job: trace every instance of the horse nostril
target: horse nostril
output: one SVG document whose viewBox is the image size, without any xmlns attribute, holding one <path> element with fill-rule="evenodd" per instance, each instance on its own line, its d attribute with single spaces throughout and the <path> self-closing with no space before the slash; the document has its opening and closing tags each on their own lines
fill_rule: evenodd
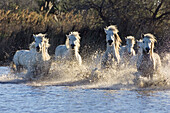
<svg viewBox="0 0 170 113">
<path fill-rule="evenodd" d="M 147 46 L 146 51 L 149 52 L 150 48 L 149 49 Z"/>
<path fill-rule="evenodd" d="M 38 47 L 37 45 L 36 50 L 39 51 L 40 49 L 39 45 Z"/>
<path fill-rule="evenodd" d="M 109 45 L 111 45 L 113 41 L 114 40 L 108 40 Z"/>
<path fill-rule="evenodd" d="M 151 48 L 147 48 L 145 49 L 149 51 L 150 49 Z"/>
<path fill-rule="evenodd" d="M 71 46 L 73 50 L 75 45 L 73 44 L 71 44 L 71 45 Z"/>
</svg>

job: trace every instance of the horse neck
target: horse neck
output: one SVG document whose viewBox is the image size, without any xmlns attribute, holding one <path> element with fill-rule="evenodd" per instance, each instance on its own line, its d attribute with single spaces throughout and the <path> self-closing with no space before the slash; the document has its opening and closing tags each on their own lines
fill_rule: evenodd
<svg viewBox="0 0 170 113">
<path fill-rule="evenodd" d="M 143 50 L 140 48 L 139 47 L 137 54 L 140 55 L 142 54 Z"/>
<path fill-rule="evenodd" d="M 73 49 L 74 50 L 70 49 L 68 50 L 69 54 L 69 56 L 73 57 L 76 56 L 77 56 L 78 52 L 78 48 L 77 48 Z"/>
<path fill-rule="evenodd" d="M 143 57 L 144 58 L 153 60 L 153 50 L 150 50 L 152 51 L 148 54 L 143 51 L 142 52 L 141 54 Z"/>
<path fill-rule="evenodd" d="M 36 52 L 36 49 L 35 48 L 31 48 L 30 51 L 32 52 Z"/>
<path fill-rule="evenodd" d="M 127 45 L 125 45 L 126 51 L 128 51 L 129 46 Z"/>
<path fill-rule="evenodd" d="M 114 44 L 111 46 L 110 47 L 107 43 L 107 49 L 106 50 L 109 54 L 113 55 L 113 56 L 119 63 L 119 57 L 120 57 L 118 53 L 116 51 L 115 44 Z"/>
<path fill-rule="evenodd" d="M 115 53 L 115 45 L 114 44 L 111 46 L 110 47 L 107 43 L 107 46 L 106 51 L 109 53 Z"/>
<path fill-rule="evenodd" d="M 128 54 L 128 46 L 127 45 L 123 46 L 125 47 L 123 51 L 125 53 L 123 54 Z"/>
</svg>

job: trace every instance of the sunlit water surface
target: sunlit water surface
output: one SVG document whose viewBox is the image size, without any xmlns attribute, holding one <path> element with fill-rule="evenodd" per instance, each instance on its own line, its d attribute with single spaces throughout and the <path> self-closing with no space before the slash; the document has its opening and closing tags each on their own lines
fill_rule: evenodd
<svg viewBox="0 0 170 113">
<path fill-rule="evenodd" d="M 139 91 L 117 90 L 104 90 L 82 89 L 75 89 L 70 87 L 62 86 L 52 86 L 34 87 L 23 84 L 1 84 L 0 87 L 1 88 L 0 93 L 0 99 L 1 97 L 0 106 L 0 113 L 24 113 L 28 112 L 35 113 L 48 113 L 67 112 L 72 113 L 70 112 L 88 113 L 86 112 L 94 113 L 98 112 L 107 113 L 114 113 L 112 112 L 119 113 L 123 112 L 126 113 L 137 113 L 141 112 L 150 113 L 168 113 L 170 109 L 170 91 Z"/>
<path fill-rule="evenodd" d="M 99 113 L 97 112 L 106 113 L 145 113 L 169 113 L 170 109 L 170 88 L 168 84 L 159 86 L 155 85 L 147 87 L 142 88 L 138 86 L 134 83 L 136 69 L 131 67 L 122 68 L 116 69 L 111 69 L 104 71 L 97 71 L 98 77 L 94 76 L 92 81 L 88 79 L 91 74 L 92 70 L 100 65 L 95 59 L 98 56 L 93 57 L 93 62 L 89 61 L 85 61 L 83 67 L 60 64 L 54 62 L 52 65 L 49 76 L 46 80 L 28 81 L 22 80 L 25 72 L 19 73 L 12 73 L 9 67 L 0 67 L 0 113 L 49 113 L 66 112 L 73 113 L 77 112 L 82 113 Z M 169 59 L 167 64 L 163 65 L 162 71 L 166 78 L 170 78 L 169 63 Z"/>
</svg>

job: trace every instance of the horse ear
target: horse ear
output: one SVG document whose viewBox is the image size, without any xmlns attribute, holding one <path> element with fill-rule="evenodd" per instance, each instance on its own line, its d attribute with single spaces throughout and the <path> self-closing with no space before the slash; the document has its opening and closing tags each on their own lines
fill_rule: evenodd
<svg viewBox="0 0 170 113">
<path fill-rule="evenodd" d="M 104 30 L 107 35 L 108 30 L 106 28 L 105 27 Z"/>
<path fill-rule="evenodd" d="M 142 38 L 144 38 L 144 34 L 142 32 L 141 37 Z"/>
<path fill-rule="evenodd" d="M 140 40 L 136 40 L 137 44 L 139 41 Z"/>
<path fill-rule="evenodd" d="M 127 40 L 127 37 L 125 37 L 125 40 Z"/>
<path fill-rule="evenodd" d="M 33 37 L 36 38 L 36 35 L 33 34 Z"/>
<path fill-rule="evenodd" d="M 44 36 L 45 37 L 48 35 L 45 33 Z"/>
</svg>

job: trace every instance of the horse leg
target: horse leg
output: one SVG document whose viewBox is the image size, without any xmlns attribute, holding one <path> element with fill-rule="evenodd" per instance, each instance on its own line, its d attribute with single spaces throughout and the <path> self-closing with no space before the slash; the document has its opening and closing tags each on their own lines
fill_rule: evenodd
<svg viewBox="0 0 170 113">
<path fill-rule="evenodd" d="M 149 76 L 152 81 L 153 79 L 153 74 L 149 74 L 151 75 Z"/>
<path fill-rule="evenodd" d="M 21 66 L 20 65 L 16 65 L 16 68 L 17 72 L 21 72 Z"/>
<path fill-rule="evenodd" d="M 13 72 L 17 72 L 16 66 L 14 62 L 12 60 L 12 64 L 11 62 L 10 66 L 13 71 Z"/>
<path fill-rule="evenodd" d="M 24 79 L 28 80 L 32 80 L 31 79 L 32 74 L 30 70 L 28 68 L 26 75 L 25 73 Z"/>
<path fill-rule="evenodd" d="M 31 67 L 29 67 L 26 74 L 25 73 L 24 79 L 29 80 L 33 80 L 34 78 L 35 73 L 35 69 Z"/>
</svg>

